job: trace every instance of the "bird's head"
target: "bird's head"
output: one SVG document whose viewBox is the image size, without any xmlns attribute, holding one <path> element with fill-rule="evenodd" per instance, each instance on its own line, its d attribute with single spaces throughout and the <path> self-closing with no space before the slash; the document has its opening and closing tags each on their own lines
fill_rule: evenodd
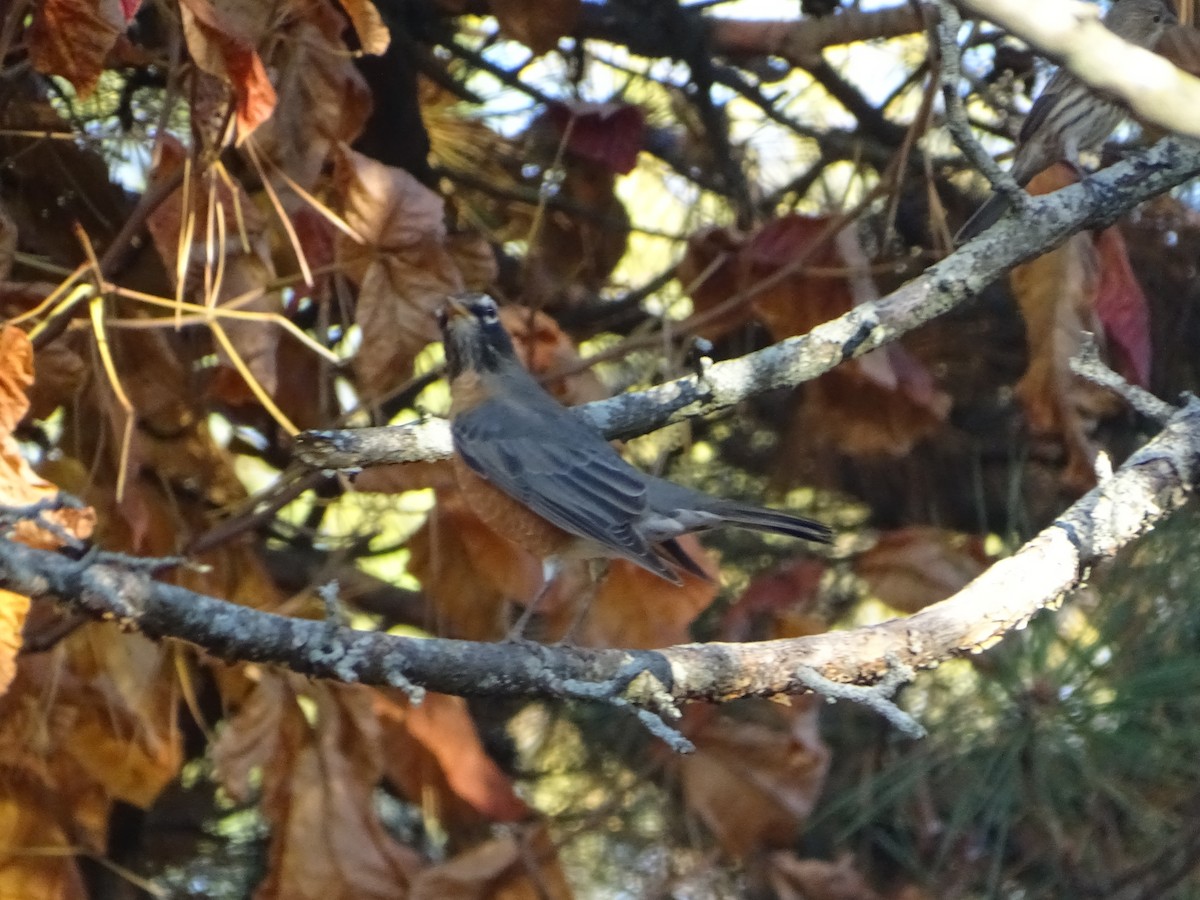
<svg viewBox="0 0 1200 900">
<path fill-rule="evenodd" d="M 1108 28 L 1128 41 L 1142 47 L 1153 49 L 1168 27 L 1178 24 L 1178 19 L 1170 0 L 1117 0 L 1103 20 Z"/>
<path fill-rule="evenodd" d="M 464 293 L 448 298 L 437 313 L 437 322 L 442 334 L 448 371 L 451 379 L 465 371 L 496 371 L 504 365 L 515 360 L 515 352 L 510 338 L 499 318 L 497 304 L 490 296 L 480 293 Z"/>
</svg>

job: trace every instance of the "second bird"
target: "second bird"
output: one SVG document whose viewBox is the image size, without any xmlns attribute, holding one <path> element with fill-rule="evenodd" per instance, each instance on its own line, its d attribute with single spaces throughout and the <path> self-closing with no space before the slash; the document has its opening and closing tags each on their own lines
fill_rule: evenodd
<svg viewBox="0 0 1200 900">
<path fill-rule="evenodd" d="M 1064 68 L 1060 68 L 1049 81 L 1033 105 L 1020 130 L 1010 172 L 1015 181 L 1023 187 L 1036 175 L 1062 159 L 1078 166 L 1079 154 L 1098 150 L 1127 114 L 1126 108 L 1118 101 L 1098 94 Z M 1178 21 L 1167 0 L 1116 0 L 1103 21 L 1107 28 L 1127 41 L 1143 48 L 1153 48 L 1168 26 Z M 964 225 L 956 237 L 959 242 L 972 238 L 996 222 L 1008 208 L 1008 199 L 995 193 Z"/>
<path fill-rule="evenodd" d="M 681 535 L 726 525 L 777 533 L 827 543 L 832 536 L 828 527 L 804 517 L 711 496 L 644 473 L 629 465 L 595 428 L 554 399 L 522 365 L 499 318 L 496 302 L 484 294 L 467 294 L 449 299 L 439 312 L 452 395 L 451 422 L 457 479 L 472 510 L 495 531 L 542 558 L 626 559 L 677 585 L 682 571 L 707 577 L 676 541 Z"/>
</svg>

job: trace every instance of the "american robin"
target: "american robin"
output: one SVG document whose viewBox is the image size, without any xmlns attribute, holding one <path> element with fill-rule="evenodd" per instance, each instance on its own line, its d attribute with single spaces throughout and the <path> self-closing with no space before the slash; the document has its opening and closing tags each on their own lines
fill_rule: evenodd
<svg viewBox="0 0 1200 900">
<path fill-rule="evenodd" d="M 519 362 L 512 341 L 499 320 L 496 302 L 485 294 L 471 293 L 450 298 L 437 314 L 444 342 L 452 399 L 450 415 L 458 483 L 476 514 L 495 530 L 544 559 L 626 559 L 677 585 L 683 570 L 703 578 L 707 575 L 676 541 L 679 536 L 727 524 L 827 543 L 832 538 L 829 527 L 806 518 L 711 496 L 643 473 L 628 464 L 594 427 L 551 397 Z"/>
</svg>

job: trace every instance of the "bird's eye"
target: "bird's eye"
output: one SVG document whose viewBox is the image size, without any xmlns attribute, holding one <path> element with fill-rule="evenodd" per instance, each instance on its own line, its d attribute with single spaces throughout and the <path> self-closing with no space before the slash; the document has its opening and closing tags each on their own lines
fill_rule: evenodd
<svg viewBox="0 0 1200 900">
<path fill-rule="evenodd" d="M 498 323 L 498 313 L 495 304 L 482 304 L 478 310 L 478 316 L 483 323 L 488 325 Z"/>
<path fill-rule="evenodd" d="M 1156 14 L 1153 18 L 1153 22 L 1156 24 L 1161 23 L 1162 19 L 1162 18 L 1161 14 Z"/>
</svg>

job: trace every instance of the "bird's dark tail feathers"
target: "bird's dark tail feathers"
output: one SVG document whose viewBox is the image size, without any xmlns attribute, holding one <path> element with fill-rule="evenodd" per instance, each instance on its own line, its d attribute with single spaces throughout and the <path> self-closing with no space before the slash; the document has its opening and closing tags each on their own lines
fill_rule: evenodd
<svg viewBox="0 0 1200 900">
<path fill-rule="evenodd" d="M 1011 202 L 1002 194 L 996 193 L 989 197 L 958 231 L 954 239 L 956 245 L 960 245 L 977 236 L 997 222 L 1008 210 Z"/>
<path fill-rule="evenodd" d="M 819 522 L 799 516 L 781 511 L 734 503 L 720 505 L 719 513 L 729 524 L 754 530 L 781 534 L 821 543 L 828 543 L 832 542 L 833 532 L 829 527 Z"/>
</svg>

